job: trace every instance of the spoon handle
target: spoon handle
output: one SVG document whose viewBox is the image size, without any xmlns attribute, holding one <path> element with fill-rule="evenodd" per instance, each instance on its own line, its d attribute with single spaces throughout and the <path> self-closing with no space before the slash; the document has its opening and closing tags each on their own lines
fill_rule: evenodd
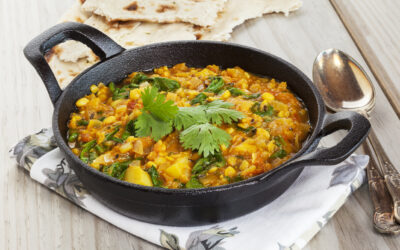
<svg viewBox="0 0 400 250">
<path fill-rule="evenodd" d="M 373 152 L 371 145 L 367 144 L 369 153 L 371 156 L 370 162 L 367 167 L 368 184 L 371 198 L 374 208 L 374 212 L 373 221 L 375 229 L 381 233 L 394 234 L 398 234 L 400 231 L 400 226 L 395 221 L 393 217 L 393 206 L 391 197 L 385 185 L 385 181 L 384 179 L 376 168 L 377 162 L 376 157 Z"/>
<path fill-rule="evenodd" d="M 369 135 L 367 139 L 367 142 L 373 150 L 377 159 L 378 168 L 386 183 L 386 186 L 392 198 L 393 202 L 394 212 L 394 216 L 397 222 L 400 223 L 400 174 L 390 161 L 388 157 L 380 143 L 375 133 L 371 130 Z"/>
</svg>

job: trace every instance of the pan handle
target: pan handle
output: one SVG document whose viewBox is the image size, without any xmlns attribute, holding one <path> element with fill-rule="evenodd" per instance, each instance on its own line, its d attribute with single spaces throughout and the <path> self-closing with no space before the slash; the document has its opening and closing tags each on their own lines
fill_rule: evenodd
<svg viewBox="0 0 400 250">
<path fill-rule="evenodd" d="M 33 39 L 28 44 L 24 49 L 24 55 L 34 67 L 42 79 L 54 106 L 60 96 L 62 91 L 50 67 L 43 56 L 56 45 L 67 40 L 74 40 L 79 41 L 90 47 L 93 51 L 102 61 L 123 52 L 125 49 L 123 48 L 106 35 L 98 30 L 90 26 L 84 24 L 72 22 L 65 22 L 57 25 L 49 29 Z"/>
<path fill-rule="evenodd" d="M 314 151 L 299 157 L 290 162 L 289 165 L 282 169 L 285 169 L 315 165 L 334 165 L 343 161 L 353 153 L 361 144 L 367 136 L 371 126 L 368 119 L 356 112 L 349 112 L 345 111 L 327 115 L 325 119 L 321 130 L 318 136 L 321 138 L 334 132 L 343 129 L 348 130 L 347 134 L 337 145 L 327 148 L 318 148 Z"/>
</svg>

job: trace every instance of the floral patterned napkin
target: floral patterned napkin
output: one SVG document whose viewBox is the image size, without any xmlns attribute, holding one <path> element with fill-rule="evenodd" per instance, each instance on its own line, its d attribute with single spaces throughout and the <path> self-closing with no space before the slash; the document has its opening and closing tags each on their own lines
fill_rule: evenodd
<svg viewBox="0 0 400 250">
<path fill-rule="evenodd" d="M 364 170 L 369 160 L 368 156 L 362 155 L 353 155 L 343 162 L 335 166 L 307 167 L 296 181 L 284 194 L 268 205 L 254 212 L 238 218 L 216 224 L 196 227 L 171 227 L 146 223 L 125 217 L 106 207 L 91 196 L 68 165 L 64 157 L 57 147 L 51 129 L 44 129 L 37 133 L 26 137 L 10 150 L 11 156 L 15 158 L 19 166 L 29 171 L 32 178 L 66 198 L 77 205 L 116 226 L 132 234 L 169 249 L 193 249 L 197 250 L 216 249 L 301 249 L 327 222 L 344 203 L 349 195 L 362 185 L 365 180 L 365 174 Z"/>
</svg>

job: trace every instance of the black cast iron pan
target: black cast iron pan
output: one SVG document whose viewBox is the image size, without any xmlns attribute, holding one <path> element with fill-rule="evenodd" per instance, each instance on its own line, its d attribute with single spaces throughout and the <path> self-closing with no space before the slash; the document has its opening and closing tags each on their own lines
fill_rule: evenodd
<svg viewBox="0 0 400 250">
<path fill-rule="evenodd" d="M 24 49 L 25 55 L 41 77 L 55 107 L 53 117 L 53 129 L 55 138 L 66 159 L 81 181 L 94 196 L 106 205 L 120 213 L 136 219 L 152 223 L 169 225 L 188 226 L 219 222 L 251 212 L 271 202 L 285 191 L 298 177 L 306 165 L 319 165 L 336 164 L 347 158 L 364 140 L 370 128 L 368 120 L 355 112 L 343 112 L 330 115 L 326 114 L 324 104 L 320 95 L 310 80 L 298 69 L 286 61 L 263 51 L 235 44 L 206 41 L 180 41 L 154 44 L 129 50 L 125 50 L 104 34 L 89 26 L 77 23 L 63 23 L 49 29 L 31 41 Z M 145 71 L 166 65 L 171 66 L 184 62 L 189 66 L 202 67 L 213 63 L 224 68 L 238 66 L 249 72 L 275 78 L 288 83 L 289 88 L 303 100 L 308 109 L 313 130 L 303 147 L 291 160 L 271 171 L 241 182 L 216 187 L 199 189 L 167 189 L 137 185 L 119 180 L 108 176 L 83 163 L 78 157 L 73 154 L 67 144 L 67 124 L 70 113 L 74 111 L 76 100 L 90 93 L 89 86 L 101 82 L 118 82 L 134 71 Z M 100 57 L 101 61 L 77 76 L 65 90 L 61 90 L 49 66 L 44 58 L 44 54 L 57 44 L 69 39 L 80 41 L 87 45 Z M 347 134 L 336 146 L 323 149 L 315 149 L 321 137 L 341 129 L 349 130 Z"/>
</svg>

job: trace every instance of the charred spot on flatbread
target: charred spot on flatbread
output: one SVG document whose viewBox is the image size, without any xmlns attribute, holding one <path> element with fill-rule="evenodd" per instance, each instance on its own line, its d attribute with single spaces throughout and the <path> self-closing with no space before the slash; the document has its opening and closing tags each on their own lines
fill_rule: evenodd
<svg viewBox="0 0 400 250">
<path fill-rule="evenodd" d="M 176 9 L 176 6 L 172 5 L 159 5 L 158 9 L 157 7 L 157 12 L 159 13 L 163 13 L 167 11 L 171 11 Z"/>
<path fill-rule="evenodd" d="M 132 11 L 136 11 L 138 9 L 138 5 L 136 1 L 134 2 L 132 2 L 132 3 L 125 7 L 124 8 L 125 10 Z"/>
</svg>

